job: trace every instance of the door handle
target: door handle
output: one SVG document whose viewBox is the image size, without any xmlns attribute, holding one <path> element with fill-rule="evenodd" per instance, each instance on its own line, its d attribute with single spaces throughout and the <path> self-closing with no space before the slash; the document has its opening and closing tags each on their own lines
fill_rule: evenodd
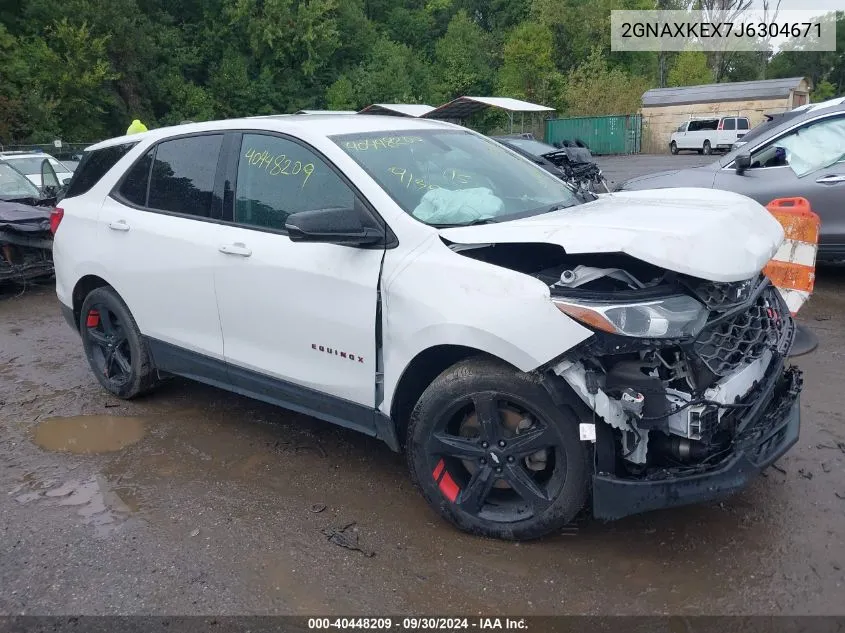
<svg viewBox="0 0 845 633">
<path fill-rule="evenodd" d="M 238 242 L 230 245 L 221 245 L 218 250 L 222 253 L 229 255 L 235 255 L 243 257 L 250 257 L 253 252 L 242 243 Z"/>
<path fill-rule="evenodd" d="M 117 220 L 108 224 L 108 227 L 113 230 L 125 232 L 130 230 L 130 226 L 127 224 L 125 220 Z"/>
<path fill-rule="evenodd" d="M 845 175 L 827 175 L 829 176 L 824 176 L 817 179 L 815 183 L 822 184 L 834 184 L 838 183 L 845 182 Z"/>
</svg>

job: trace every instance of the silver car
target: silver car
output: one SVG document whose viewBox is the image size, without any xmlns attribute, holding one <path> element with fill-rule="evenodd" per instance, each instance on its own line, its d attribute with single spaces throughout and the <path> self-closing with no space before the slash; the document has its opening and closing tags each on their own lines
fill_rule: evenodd
<svg viewBox="0 0 845 633">
<path fill-rule="evenodd" d="M 777 198 L 800 196 L 809 200 L 812 209 L 820 216 L 822 224 L 817 260 L 826 263 L 845 263 L 845 97 L 807 105 L 771 118 L 748 133 L 742 143 L 716 162 L 705 166 L 657 173 L 628 180 L 617 189 L 626 191 L 648 189 L 684 187 L 700 187 L 722 189 L 746 195 L 765 205 Z"/>
</svg>

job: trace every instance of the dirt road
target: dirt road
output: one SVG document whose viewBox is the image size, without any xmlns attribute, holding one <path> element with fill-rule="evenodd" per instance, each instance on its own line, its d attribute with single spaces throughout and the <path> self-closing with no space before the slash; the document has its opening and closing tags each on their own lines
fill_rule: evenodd
<svg viewBox="0 0 845 633">
<path fill-rule="evenodd" d="M 146 399 L 126 403 L 106 395 L 88 371 L 78 336 L 62 321 L 52 287 L 29 288 L 23 295 L 0 294 L 0 614 L 248 614 L 571 614 L 843 614 L 845 573 L 845 270 L 824 271 L 802 319 L 820 338 L 819 350 L 795 361 L 805 370 L 802 435 L 798 445 L 743 493 L 723 503 L 659 512 L 611 524 L 585 523 L 576 534 L 562 534 L 527 544 L 504 543 L 464 536 L 437 519 L 409 483 L 403 459 L 378 442 L 296 414 L 182 380 L 172 380 Z M 353 522 L 346 532 L 358 537 L 359 551 L 340 547 L 327 536 Z"/>
</svg>

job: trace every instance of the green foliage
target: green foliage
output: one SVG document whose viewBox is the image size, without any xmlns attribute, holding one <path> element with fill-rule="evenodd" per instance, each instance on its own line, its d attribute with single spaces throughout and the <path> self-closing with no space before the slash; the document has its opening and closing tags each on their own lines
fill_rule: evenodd
<svg viewBox="0 0 845 633">
<path fill-rule="evenodd" d="M 567 76 L 565 92 L 565 100 L 568 114 L 575 116 L 602 115 L 615 115 L 636 112 L 640 107 L 642 95 L 649 87 L 648 81 L 641 77 L 632 77 L 619 68 L 609 68 L 607 61 L 599 48 L 594 48 L 585 62 L 574 69 Z"/>
<path fill-rule="evenodd" d="M 554 49 L 553 34 L 550 28 L 538 22 L 529 21 L 521 24 L 513 30 L 504 45 L 503 61 L 499 74 L 499 90 L 500 94 L 542 103 L 558 101 L 562 78 L 555 66 L 553 59 Z"/>
<path fill-rule="evenodd" d="M 453 17 L 443 37 L 437 41 L 435 48 L 435 61 L 436 89 L 446 100 L 468 94 L 490 94 L 494 81 L 492 43 L 489 36 L 476 24 L 470 20 L 466 12 L 460 11 Z"/>
<path fill-rule="evenodd" d="M 436 105 L 461 94 L 495 94 L 527 99 L 555 107 L 560 115 L 618 114 L 638 111 L 642 92 L 667 78 L 674 85 L 689 85 L 713 80 L 700 54 L 614 53 L 609 50 L 609 22 L 611 9 L 675 8 L 687 0 L 5 0 L 0 3 L 0 144 L 53 140 L 90 141 L 122 133 L 134 117 L 153 127 L 176 122 L 288 112 L 304 108 L 357 109 L 374 102 L 415 102 Z M 788 44 L 772 58 L 754 53 L 736 53 L 718 63 L 720 78 L 734 80 L 808 75 L 815 86 L 814 100 L 845 91 L 845 17 L 841 11 L 824 19 L 837 21 L 837 52 L 808 52 Z M 498 111 L 481 112 L 472 122 L 482 130 L 507 129 L 509 124 Z"/>
<path fill-rule="evenodd" d="M 822 80 L 813 88 L 811 95 L 811 102 L 821 102 L 833 98 L 837 95 L 837 90 L 835 85 L 826 80 Z"/>
<path fill-rule="evenodd" d="M 787 42 L 771 60 L 767 70 L 767 78 L 780 78 L 800 76 L 808 77 L 817 90 L 824 81 L 834 86 L 834 95 L 841 95 L 845 90 L 845 12 L 839 11 L 835 13 L 826 14 L 823 19 L 829 22 L 835 21 L 836 27 L 836 51 L 806 51 L 800 44 L 793 42 Z"/>
<path fill-rule="evenodd" d="M 678 54 L 668 75 L 668 85 L 674 87 L 707 84 L 714 82 L 713 74 L 709 66 L 706 54 L 700 51 L 685 51 Z"/>
</svg>

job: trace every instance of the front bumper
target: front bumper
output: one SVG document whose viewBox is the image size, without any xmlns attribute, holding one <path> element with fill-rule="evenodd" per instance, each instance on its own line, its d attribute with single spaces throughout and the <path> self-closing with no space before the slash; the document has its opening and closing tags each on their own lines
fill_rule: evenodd
<svg viewBox="0 0 845 633">
<path fill-rule="evenodd" d="M 738 431 L 729 455 L 705 471 L 686 474 L 664 470 L 651 479 L 637 480 L 619 478 L 611 474 L 599 472 L 594 475 L 593 488 L 593 514 L 598 519 L 612 520 L 653 510 L 722 499 L 742 490 L 761 471 L 776 461 L 796 443 L 799 437 L 801 374 L 795 367 L 779 373 L 755 394 L 754 404 L 738 423 Z"/>
</svg>

